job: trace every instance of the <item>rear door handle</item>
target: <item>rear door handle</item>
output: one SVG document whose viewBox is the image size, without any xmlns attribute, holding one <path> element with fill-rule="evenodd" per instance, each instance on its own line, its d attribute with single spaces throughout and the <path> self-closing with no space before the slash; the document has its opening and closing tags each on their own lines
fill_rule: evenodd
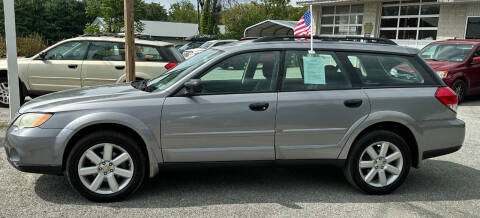
<svg viewBox="0 0 480 218">
<path fill-rule="evenodd" d="M 122 70 L 125 69 L 125 66 L 116 66 L 114 67 L 118 70 Z"/>
<path fill-rule="evenodd" d="M 253 103 L 249 105 L 249 108 L 253 111 L 264 111 L 268 109 L 269 105 L 269 103 L 263 102 L 259 103 Z"/>
<path fill-rule="evenodd" d="M 73 69 L 75 69 L 79 66 L 76 64 L 70 64 L 69 63 L 68 68 Z"/>
<path fill-rule="evenodd" d="M 363 101 L 362 99 L 352 99 L 344 101 L 344 105 L 347 107 L 353 108 L 360 107 L 362 105 Z"/>
</svg>

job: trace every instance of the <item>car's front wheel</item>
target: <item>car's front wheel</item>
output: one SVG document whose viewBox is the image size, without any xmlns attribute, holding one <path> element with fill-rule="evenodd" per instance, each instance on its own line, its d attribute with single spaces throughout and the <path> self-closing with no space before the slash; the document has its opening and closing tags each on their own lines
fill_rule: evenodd
<svg viewBox="0 0 480 218">
<path fill-rule="evenodd" d="M 387 194 L 393 191 L 401 185 L 408 175 L 411 164 L 411 156 L 409 148 L 407 144 L 403 138 L 393 132 L 382 130 L 377 130 L 368 133 L 363 136 L 354 144 L 350 153 L 344 170 L 346 178 L 352 185 L 369 194 Z"/>
<path fill-rule="evenodd" d="M 116 201 L 124 198 L 136 191 L 141 185 L 145 176 L 146 164 L 146 160 L 137 143 L 129 137 L 119 133 L 111 131 L 100 131 L 84 137 L 76 143 L 67 160 L 66 172 L 70 183 L 80 194 L 90 200 L 102 202 Z"/>
</svg>

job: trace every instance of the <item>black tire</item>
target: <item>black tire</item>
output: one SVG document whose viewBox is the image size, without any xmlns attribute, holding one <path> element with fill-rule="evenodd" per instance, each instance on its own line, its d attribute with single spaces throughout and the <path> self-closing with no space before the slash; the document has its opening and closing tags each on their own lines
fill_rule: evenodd
<svg viewBox="0 0 480 218">
<path fill-rule="evenodd" d="M 19 79 L 20 96 L 20 105 L 23 105 L 25 102 L 26 89 L 24 84 Z M 8 85 L 8 78 L 6 77 L 0 77 L 0 84 L 3 83 L 7 83 Z M 0 103 L 0 107 L 9 107 L 9 104 L 8 104 L 1 102 Z"/>
<path fill-rule="evenodd" d="M 399 187 L 405 180 L 409 172 L 411 165 L 411 153 L 407 144 L 403 138 L 392 132 L 384 130 L 374 130 L 364 135 L 353 144 L 346 162 L 344 169 L 344 173 L 347 180 L 355 187 L 368 194 L 381 195 L 390 193 Z M 381 141 L 385 141 L 394 144 L 400 151 L 403 157 L 403 166 L 399 175 L 395 181 L 390 184 L 383 187 L 379 187 L 373 186 L 364 181 L 360 173 L 359 166 L 359 161 L 364 150 L 371 145 Z"/>
<path fill-rule="evenodd" d="M 460 79 L 459 79 L 455 81 L 454 82 L 451 87 L 455 92 L 457 94 L 458 100 L 458 104 L 460 104 L 464 100 L 467 93 L 467 86 L 466 82 Z"/>
<path fill-rule="evenodd" d="M 66 164 L 66 174 L 69 181 L 73 188 L 77 190 L 84 197 L 92 201 L 101 202 L 110 202 L 122 200 L 135 192 L 142 184 L 146 175 L 146 166 L 148 166 L 146 158 L 139 146 L 134 140 L 127 136 L 118 132 L 110 131 L 97 131 L 99 132 L 92 133 L 85 136 L 76 143 L 68 156 Z M 122 148 L 127 151 L 131 158 L 134 166 L 133 171 L 133 175 L 127 185 L 122 189 L 117 192 L 110 194 L 101 194 L 93 192 L 82 184 L 78 171 L 78 164 L 82 155 L 85 151 L 93 146 L 102 143 L 112 143 Z"/>
</svg>

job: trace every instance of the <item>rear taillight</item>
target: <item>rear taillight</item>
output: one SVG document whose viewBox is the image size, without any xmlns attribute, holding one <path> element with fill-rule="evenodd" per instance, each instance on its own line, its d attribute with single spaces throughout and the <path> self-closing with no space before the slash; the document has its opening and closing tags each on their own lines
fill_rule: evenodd
<svg viewBox="0 0 480 218">
<path fill-rule="evenodd" d="M 168 70 L 175 67 L 177 64 L 178 63 L 174 63 L 173 62 L 166 64 L 164 67 Z"/>
<path fill-rule="evenodd" d="M 458 103 L 458 99 L 456 94 L 451 88 L 447 87 L 439 87 L 435 95 L 436 98 L 442 103 L 453 111 L 456 112 Z"/>
</svg>

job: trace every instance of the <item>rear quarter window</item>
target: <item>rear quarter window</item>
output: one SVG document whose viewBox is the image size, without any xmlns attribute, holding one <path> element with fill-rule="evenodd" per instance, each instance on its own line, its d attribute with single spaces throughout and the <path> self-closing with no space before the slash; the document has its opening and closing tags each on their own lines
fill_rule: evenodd
<svg viewBox="0 0 480 218">
<path fill-rule="evenodd" d="M 347 53 L 347 59 L 353 68 L 355 74 L 360 78 L 362 85 L 366 87 L 387 86 L 395 87 L 410 86 L 427 86 L 436 85 L 436 83 L 432 76 L 414 57 L 395 55 L 360 53 Z"/>
<path fill-rule="evenodd" d="M 176 49 L 172 46 L 163 47 L 159 46 L 140 45 L 136 45 L 136 60 L 138 61 L 153 62 L 165 62 L 169 63 L 172 62 L 177 63 L 183 61 L 183 59 L 179 53 L 177 49 Z"/>
</svg>

